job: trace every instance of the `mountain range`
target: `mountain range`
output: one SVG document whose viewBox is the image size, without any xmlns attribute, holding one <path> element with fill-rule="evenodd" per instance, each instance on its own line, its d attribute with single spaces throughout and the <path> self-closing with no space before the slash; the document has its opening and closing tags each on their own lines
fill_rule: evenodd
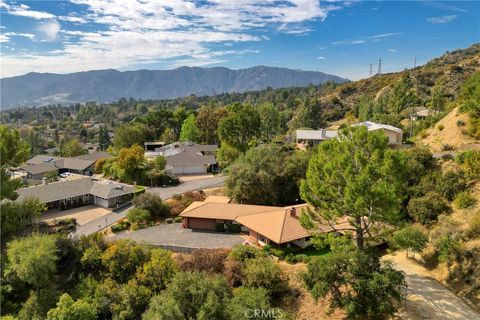
<svg viewBox="0 0 480 320">
<path fill-rule="evenodd" d="M 194 94 L 198 96 L 217 94 L 227 92 L 241 92 L 265 89 L 269 87 L 276 88 L 295 86 L 305 86 L 311 84 L 319 84 L 329 81 L 340 83 L 349 81 L 337 76 L 315 71 L 306 71 L 275 67 L 257 66 L 249 68 L 234 70 L 222 67 L 205 68 L 195 67 L 182 67 L 170 70 L 140 70 L 132 71 L 102 70 L 81 72 L 66 74 L 40 73 L 32 72 L 24 75 L 0 79 L 1 92 L 0 107 L 4 109 L 23 106 L 37 106 L 49 104 L 83 102 L 88 101 L 107 102 L 117 100 L 123 97 L 141 99 L 162 99 L 182 97 Z"/>
</svg>

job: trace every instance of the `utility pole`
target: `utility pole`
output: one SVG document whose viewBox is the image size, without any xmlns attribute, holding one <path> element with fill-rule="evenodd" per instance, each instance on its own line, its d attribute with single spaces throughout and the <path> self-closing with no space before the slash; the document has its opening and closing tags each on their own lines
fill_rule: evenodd
<svg viewBox="0 0 480 320">
<path fill-rule="evenodd" d="M 417 61 L 417 57 L 414 57 L 414 70 L 416 67 Z"/>
<path fill-rule="evenodd" d="M 382 65 L 382 59 L 380 56 L 378 64 L 378 70 L 377 74 L 380 75 L 382 74 L 382 69 L 381 71 Z"/>
<path fill-rule="evenodd" d="M 372 75 L 373 69 L 373 64 L 370 64 L 369 67 L 369 77 L 373 76 Z"/>
</svg>

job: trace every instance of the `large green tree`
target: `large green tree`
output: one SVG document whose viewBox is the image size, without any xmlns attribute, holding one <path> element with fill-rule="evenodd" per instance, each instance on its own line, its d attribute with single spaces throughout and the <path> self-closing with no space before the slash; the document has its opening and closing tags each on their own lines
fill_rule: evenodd
<svg viewBox="0 0 480 320">
<path fill-rule="evenodd" d="M 244 104 L 236 103 L 227 107 L 228 115 L 220 120 L 218 128 L 219 135 L 222 141 L 235 148 L 243 152 L 248 149 L 250 143 L 260 137 L 261 127 L 261 120 L 258 112 L 251 104 Z"/>
<path fill-rule="evenodd" d="M 388 149 L 388 138 L 380 132 L 368 132 L 365 126 L 348 127 L 339 132 L 339 138 L 322 143 L 310 160 L 305 180 L 301 183 L 301 195 L 314 209 L 305 210 L 301 217 L 301 223 L 315 235 L 318 229 L 318 224 L 329 224 L 339 231 L 353 233 L 358 247 L 363 249 L 365 244 L 364 236 L 381 231 L 375 227 L 379 224 L 394 223 L 399 220 L 406 187 L 405 178 L 405 160 L 400 152 Z M 336 228 L 335 224 L 340 217 L 347 217 L 349 222 L 348 227 Z"/>
<path fill-rule="evenodd" d="M 145 141 L 147 141 L 149 134 L 148 128 L 144 124 L 138 123 L 132 124 L 123 124 L 119 126 L 115 129 L 113 141 L 113 146 L 117 149 L 128 148 L 136 144 L 139 145 L 143 145 Z"/>
<path fill-rule="evenodd" d="M 262 139 L 268 142 L 275 136 L 280 132 L 280 125 L 281 121 L 280 114 L 276 107 L 271 103 L 264 103 L 258 106 L 258 111 L 260 116 L 261 124 L 261 131 Z"/>
<path fill-rule="evenodd" d="M 183 141 L 187 141 L 198 142 L 200 138 L 200 131 L 198 127 L 197 126 L 195 115 L 191 114 L 184 121 L 181 128 L 180 135 L 180 140 Z"/>
<path fill-rule="evenodd" d="M 60 148 L 60 154 L 64 157 L 73 157 L 81 155 L 88 153 L 88 151 L 75 139 L 73 139 L 63 143 Z"/>
<path fill-rule="evenodd" d="M 197 125 L 200 131 L 200 140 L 205 143 L 210 144 L 217 144 L 219 141 L 218 133 L 217 131 L 220 120 L 228 114 L 227 110 L 223 107 L 217 107 L 209 105 L 201 107 L 198 112 L 196 120 L 197 120 Z"/>
<path fill-rule="evenodd" d="M 276 145 L 266 145 L 249 149 L 246 153 L 237 160 L 229 169 L 229 174 L 226 181 L 227 194 L 238 202 L 243 203 L 270 205 L 282 205 L 295 204 L 299 197 L 299 186 L 298 181 L 304 178 L 308 162 L 309 153 L 296 151 L 287 147 L 280 147 Z"/>
<path fill-rule="evenodd" d="M 97 319 L 96 312 L 94 308 L 87 302 L 83 300 L 74 301 L 69 294 L 66 293 L 61 296 L 56 308 L 49 310 L 47 316 L 47 320 L 75 320 L 73 319 L 82 320 L 93 320 Z"/>
</svg>

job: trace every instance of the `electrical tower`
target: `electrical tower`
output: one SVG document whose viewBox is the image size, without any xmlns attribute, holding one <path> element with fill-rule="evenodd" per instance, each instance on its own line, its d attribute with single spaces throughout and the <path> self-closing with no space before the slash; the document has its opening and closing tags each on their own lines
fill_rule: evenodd
<svg viewBox="0 0 480 320">
<path fill-rule="evenodd" d="M 370 64 L 369 67 L 369 77 L 373 76 L 372 75 L 373 69 L 373 64 Z"/>
<path fill-rule="evenodd" d="M 378 64 L 378 70 L 377 74 L 380 75 L 382 74 L 382 59 L 380 56 Z"/>
<path fill-rule="evenodd" d="M 417 61 L 417 57 L 414 57 L 414 70 L 416 67 Z"/>
</svg>

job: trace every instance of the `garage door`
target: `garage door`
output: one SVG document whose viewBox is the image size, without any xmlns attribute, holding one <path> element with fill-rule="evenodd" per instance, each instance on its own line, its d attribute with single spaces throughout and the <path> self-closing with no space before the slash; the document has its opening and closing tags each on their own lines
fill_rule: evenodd
<svg viewBox="0 0 480 320">
<path fill-rule="evenodd" d="M 202 165 L 195 166 L 191 165 L 192 166 L 187 165 L 185 166 L 172 166 L 172 172 L 175 174 L 183 174 L 202 173 L 206 173 L 207 171 L 206 167 Z"/>
<path fill-rule="evenodd" d="M 193 218 L 188 218 L 188 228 L 195 229 L 211 230 L 215 230 L 215 220 L 213 219 Z"/>
</svg>

